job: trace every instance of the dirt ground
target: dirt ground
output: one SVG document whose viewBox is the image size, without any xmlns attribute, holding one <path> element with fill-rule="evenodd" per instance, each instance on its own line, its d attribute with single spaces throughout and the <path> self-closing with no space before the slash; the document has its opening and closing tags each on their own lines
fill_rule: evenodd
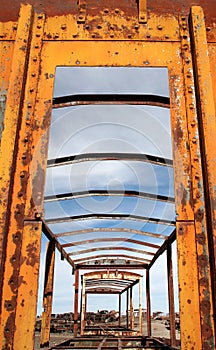
<svg viewBox="0 0 216 350">
<path fill-rule="evenodd" d="M 168 339 L 170 338 L 169 330 L 167 330 L 165 326 L 164 321 L 156 320 L 152 320 L 152 336 L 154 337 L 158 337 Z M 51 333 L 50 346 L 50 347 L 58 344 L 64 341 L 73 337 L 73 333 L 65 332 L 63 333 Z M 36 331 L 35 338 L 35 346 L 34 350 L 40 350 L 40 333 Z M 147 326 L 145 321 L 143 324 L 143 336 L 147 335 Z M 180 334 L 177 330 L 176 333 L 176 338 L 180 340 Z M 45 349 L 49 349 L 47 348 L 42 348 Z"/>
</svg>

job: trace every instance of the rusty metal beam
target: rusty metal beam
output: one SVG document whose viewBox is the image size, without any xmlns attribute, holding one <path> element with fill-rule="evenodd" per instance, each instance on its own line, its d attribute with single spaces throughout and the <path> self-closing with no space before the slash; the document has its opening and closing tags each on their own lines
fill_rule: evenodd
<svg viewBox="0 0 216 350">
<path fill-rule="evenodd" d="M 120 258 L 124 258 L 132 261 L 136 261 L 142 263 L 147 263 L 151 261 L 151 260 L 140 258 L 136 256 L 133 255 L 133 256 L 122 254 L 120 252 L 115 255 L 113 254 L 102 255 L 104 254 L 99 255 L 95 255 L 90 257 L 82 258 L 74 260 L 74 264 L 80 263 L 81 264 L 83 262 L 94 260 L 103 258 L 104 255 L 104 260 L 105 259 L 113 259 L 118 257 Z M 81 268 L 81 265 L 80 266 Z"/>
<path fill-rule="evenodd" d="M 120 161 L 139 161 L 147 163 L 155 164 L 156 165 L 163 166 L 172 167 L 173 163 L 171 159 L 165 158 L 160 157 L 152 155 L 135 153 L 87 153 L 85 154 L 81 154 L 62 157 L 53 159 L 49 159 L 47 162 L 47 168 L 52 167 L 61 166 L 70 164 L 74 164 L 89 161 L 109 161 L 113 160 Z"/>
<path fill-rule="evenodd" d="M 74 263 L 73 261 L 65 251 L 62 247 L 60 243 L 57 240 L 55 235 L 51 230 L 46 224 L 43 220 L 42 222 L 42 230 L 43 232 L 50 241 L 54 241 L 55 243 L 56 248 L 58 249 L 61 254 L 61 258 L 62 257 L 66 259 L 70 265 L 74 267 Z"/>
<path fill-rule="evenodd" d="M 206 221 L 207 232 L 199 234 L 200 238 L 202 234 L 202 241 L 198 237 L 197 244 L 199 277 L 202 282 L 205 278 L 205 285 L 200 282 L 200 301 L 202 329 L 202 339 L 204 346 L 211 348 L 214 344 L 216 331 L 216 320 L 214 316 L 216 312 L 216 229 L 215 225 L 216 219 L 216 209 L 215 205 L 216 197 L 216 152 L 214 147 L 211 146 L 215 143 L 216 127 L 216 114 L 212 74 L 210 65 L 206 33 L 206 29 L 204 15 L 202 8 L 197 6 L 192 6 L 190 14 L 190 28 L 192 51 L 194 73 L 195 87 L 197 103 L 198 124 L 200 137 L 200 146 L 205 203 Z"/>
<path fill-rule="evenodd" d="M 147 334 L 150 338 L 151 336 L 152 331 L 151 328 L 151 301 L 150 284 L 150 270 L 146 270 L 146 297 L 147 315 Z"/>
<path fill-rule="evenodd" d="M 72 222 L 88 220 L 92 220 L 96 219 L 101 220 L 115 220 L 132 220 L 146 222 L 163 225 L 168 225 L 173 226 L 175 225 L 175 221 L 167 219 L 166 219 L 147 217 L 131 214 L 104 214 L 98 213 L 100 214 L 94 213 L 96 214 L 88 214 L 73 216 L 61 217 L 57 218 L 53 218 L 45 220 L 46 224 L 50 224 L 59 223 L 64 222 L 62 223 L 69 222 L 73 221 Z M 165 236 L 160 235 L 163 237 Z"/>
<path fill-rule="evenodd" d="M 128 190 L 121 191 L 121 190 L 90 190 L 86 191 L 83 191 L 71 193 L 67 193 L 50 195 L 44 197 L 44 202 L 51 202 L 67 200 L 71 200 L 79 198 L 83 198 L 93 196 L 115 196 L 132 197 L 136 197 L 151 200 L 156 200 L 160 202 L 173 203 L 173 205 L 175 201 L 174 197 L 170 197 L 158 194 Z"/>
<path fill-rule="evenodd" d="M 161 246 L 157 252 L 156 253 L 154 257 L 149 265 L 149 270 L 158 258 L 161 255 L 166 251 L 170 244 L 172 244 L 176 239 L 176 228 L 167 239 Z"/>
<path fill-rule="evenodd" d="M 66 248 L 76 246 L 83 245 L 100 242 L 116 242 L 133 243 L 139 245 L 146 246 L 148 247 L 157 249 L 161 247 L 160 246 L 148 242 L 144 242 L 140 240 L 136 240 L 122 237 L 117 237 L 109 238 L 106 237 L 102 238 L 96 238 L 87 240 L 72 242 L 74 243 L 67 243 L 60 245 L 63 247 L 61 248 Z"/>
<path fill-rule="evenodd" d="M 79 290 L 79 269 L 75 269 L 75 274 L 74 291 L 74 330 L 73 328 L 74 335 L 76 338 L 78 331 L 78 308 Z"/>
<path fill-rule="evenodd" d="M 170 334 L 171 346 L 175 347 L 176 345 L 176 338 L 175 319 L 175 314 L 174 295 L 173 275 L 172 256 L 172 247 L 170 243 L 167 247 L 167 272 L 168 292 L 169 310 L 170 330 Z"/>
<path fill-rule="evenodd" d="M 93 248 L 89 249 L 85 249 L 78 251 L 76 251 L 68 253 L 69 256 L 73 256 L 85 254 L 90 253 L 97 251 L 123 251 L 128 251 L 140 254 L 151 255 L 149 256 L 154 256 L 154 253 L 147 251 L 137 249 L 128 247 L 119 246 L 119 247 L 108 246 L 104 247 L 105 246 L 101 247 Z"/>
<path fill-rule="evenodd" d="M 142 235 L 143 236 L 147 236 L 159 239 L 166 239 L 169 237 L 164 235 L 156 233 L 134 229 L 118 227 L 117 228 L 111 227 L 95 227 L 97 228 L 83 229 L 77 230 L 59 233 L 57 234 L 53 234 L 55 238 L 67 236 L 79 235 L 89 233 L 98 233 L 102 232 L 117 233 L 121 232 L 125 233 Z"/>
<path fill-rule="evenodd" d="M 72 106 L 89 105 L 101 105 L 105 104 L 106 105 L 110 105 L 108 104 L 114 105 L 118 104 L 119 105 L 123 104 L 130 105 L 148 105 L 160 107 L 165 108 L 169 108 L 170 102 L 169 97 L 154 95 L 138 95 L 116 94 L 88 94 L 86 95 L 70 95 L 58 97 L 53 98 L 53 108 L 63 108 Z"/>
<path fill-rule="evenodd" d="M 41 326 L 41 331 L 40 346 L 41 348 L 49 346 L 50 334 L 50 326 L 51 320 L 52 306 L 53 292 L 54 276 L 55 254 L 55 243 L 53 240 L 47 243 L 46 259 L 45 264 L 44 290 L 43 301 L 43 308 Z"/>
</svg>

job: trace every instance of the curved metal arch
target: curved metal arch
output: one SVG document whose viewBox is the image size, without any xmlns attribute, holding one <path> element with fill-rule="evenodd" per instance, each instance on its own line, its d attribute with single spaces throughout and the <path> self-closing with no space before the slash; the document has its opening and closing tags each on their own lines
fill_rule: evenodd
<svg viewBox="0 0 216 350">
<path fill-rule="evenodd" d="M 47 162 L 47 168 L 52 167 L 61 166 L 70 164 L 74 164 L 82 162 L 91 161 L 114 161 L 112 160 L 121 161 L 139 161 L 153 164 L 161 166 L 165 166 L 172 167 L 174 162 L 170 159 L 152 155 L 145 154 L 131 153 L 87 153 L 85 154 L 71 155 L 53 159 L 49 159 Z"/>
<path fill-rule="evenodd" d="M 93 238 L 95 239 L 86 240 L 70 243 L 61 244 L 62 248 L 67 248 L 69 247 L 82 245 L 94 243 L 101 242 L 122 242 L 133 243 L 139 245 L 146 246 L 148 247 L 157 249 L 161 247 L 160 246 L 147 242 L 131 239 L 125 239 L 121 237 L 117 237 L 109 238 L 106 237 L 102 238 Z"/>
<path fill-rule="evenodd" d="M 135 191 L 129 190 L 122 191 L 118 190 L 90 190 L 86 191 L 83 191 L 71 193 L 56 194 L 47 196 L 44 197 L 44 202 L 52 202 L 57 201 L 70 200 L 95 196 L 113 196 L 132 197 L 137 197 L 142 199 L 155 200 L 162 202 L 175 203 L 175 198 L 173 197 L 166 196 L 152 193 Z"/>
<path fill-rule="evenodd" d="M 104 214 L 98 213 L 100 214 L 93 213 L 95 214 L 87 214 L 74 216 L 62 217 L 58 218 L 48 219 L 45 220 L 46 224 L 62 223 L 74 221 L 95 220 L 93 219 L 100 220 L 113 220 L 111 219 L 120 220 L 131 220 L 147 222 L 157 224 L 175 226 L 175 221 L 169 220 L 168 219 L 152 218 L 141 216 L 130 214 Z"/>
<path fill-rule="evenodd" d="M 103 228 L 92 228 L 88 229 L 71 231 L 67 232 L 58 233 L 53 235 L 58 238 L 58 237 L 71 236 L 84 234 L 89 233 L 95 233 L 104 232 L 115 233 L 120 232 L 124 233 L 137 234 L 139 235 L 153 237 L 159 239 L 167 239 L 167 236 L 161 234 L 148 232 L 136 229 L 124 228 L 102 227 Z"/>
<path fill-rule="evenodd" d="M 119 253 L 121 254 L 112 255 L 114 254 L 104 255 L 104 254 L 92 256 L 84 258 L 81 258 L 73 260 L 74 264 L 78 264 L 76 263 L 82 264 L 83 262 L 83 264 L 88 261 L 94 261 L 106 259 L 107 260 L 122 259 L 129 260 L 136 263 L 138 262 L 146 264 L 147 263 L 151 262 L 151 260 L 132 256 L 125 254 Z"/>
<path fill-rule="evenodd" d="M 170 101 L 169 97 L 158 95 L 143 94 L 138 95 L 132 94 L 80 94 L 76 95 L 71 95 L 61 96 L 53 98 L 53 108 L 62 108 L 74 106 L 91 105 L 110 105 L 108 104 L 115 105 L 147 105 L 164 108 L 170 108 Z"/>
<path fill-rule="evenodd" d="M 97 251 L 113 250 L 122 251 L 122 250 L 129 251 L 140 254 L 144 254 L 154 256 L 155 253 L 150 252 L 142 250 L 134 249 L 136 248 L 124 247 L 94 247 L 96 248 L 86 249 L 79 251 L 68 253 L 69 256 L 73 256 L 85 254 Z"/>
</svg>

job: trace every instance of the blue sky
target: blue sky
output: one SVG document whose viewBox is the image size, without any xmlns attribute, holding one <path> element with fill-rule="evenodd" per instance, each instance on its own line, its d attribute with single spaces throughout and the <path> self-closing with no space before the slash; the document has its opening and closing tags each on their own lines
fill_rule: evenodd
<svg viewBox="0 0 216 350">
<path fill-rule="evenodd" d="M 98 106 L 89 106 L 71 107 L 53 110 L 49 147 L 49 158 L 95 152 L 118 152 L 150 154 L 172 159 L 169 110 L 157 107 L 145 106 Z M 45 195 L 51 195 L 57 193 L 84 191 L 98 189 L 134 190 L 160 194 L 170 196 L 174 196 L 173 172 L 170 168 L 134 161 L 97 161 L 81 163 L 48 169 L 46 182 Z M 136 68 L 96 68 L 78 67 L 72 68 L 65 67 L 57 69 L 54 96 L 84 93 L 107 93 L 156 94 L 168 96 L 168 78 L 166 69 Z M 76 215 L 94 212 L 107 213 L 129 213 L 151 217 L 160 217 L 175 220 L 175 209 L 173 204 L 157 202 L 138 198 L 127 198 L 119 197 L 99 197 L 81 198 L 45 204 L 46 219 L 58 216 Z M 61 261 L 57 253 L 55 280 L 53 313 L 73 311 L 73 278 L 70 267 L 66 261 Z M 152 310 L 168 311 L 166 276 L 166 255 L 164 254 L 151 270 Z M 64 224 L 64 230 L 61 224 L 50 226 L 55 233 L 98 226 L 105 227 L 112 225 L 110 221 L 86 221 L 82 223 L 72 223 Z M 104 308 L 117 309 L 117 299 L 114 295 L 109 298 L 101 296 L 100 299 L 91 297 L 88 304 L 90 311 Z M 156 225 L 140 222 L 130 222 L 131 227 L 169 234 L 171 229 L 161 225 Z M 42 292 L 44 267 L 45 237 L 42 241 L 38 315 L 42 308 Z M 128 225 L 124 222 L 117 222 L 111 222 L 116 228 Z M 145 307 L 145 280 L 143 286 L 143 307 Z M 174 254 L 175 276 L 176 285 L 176 254 Z M 74 240 L 78 241 L 85 238 L 78 236 Z M 132 234 L 129 238 L 136 239 L 136 235 Z M 68 241 L 65 236 L 61 243 Z M 86 234 L 85 239 L 90 238 L 90 234 Z M 86 248 L 82 246 L 75 249 L 81 249 Z M 177 288 L 175 290 L 177 300 Z M 145 275 L 144 271 L 140 272 Z"/>
</svg>

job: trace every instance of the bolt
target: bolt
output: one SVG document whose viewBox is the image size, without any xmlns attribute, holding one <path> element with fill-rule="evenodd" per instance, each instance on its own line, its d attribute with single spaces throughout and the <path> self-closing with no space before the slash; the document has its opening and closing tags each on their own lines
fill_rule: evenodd
<svg viewBox="0 0 216 350">
<path fill-rule="evenodd" d="M 42 214 L 38 212 L 35 213 L 35 218 L 38 219 L 40 219 L 42 216 Z"/>
<path fill-rule="evenodd" d="M 157 28 L 158 30 L 162 30 L 164 28 L 160 25 L 158 25 Z"/>
<path fill-rule="evenodd" d="M 66 25 L 64 23 L 61 27 L 62 30 L 65 30 L 66 29 Z"/>
<path fill-rule="evenodd" d="M 30 103 L 26 106 L 29 108 L 32 108 L 32 105 Z"/>
<path fill-rule="evenodd" d="M 41 15 L 40 13 L 38 16 L 38 19 L 42 19 L 43 17 L 42 13 Z"/>
<path fill-rule="evenodd" d="M 195 121 L 192 121 L 191 124 L 192 128 L 193 127 L 196 125 Z"/>
<path fill-rule="evenodd" d="M 210 27 L 206 27 L 206 31 L 210 31 L 212 29 Z"/>
<path fill-rule="evenodd" d="M 194 104 L 189 104 L 189 108 L 192 110 L 194 108 Z"/>
<path fill-rule="evenodd" d="M 195 145 L 197 141 L 197 140 L 194 136 L 193 138 L 192 141 Z"/>
<path fill-rule="evenodd" d="M 23 178 L 25 177 L 25 172 L 23 170 L 20 174 L 20 177 Z"/>
<path fill-rule="evenodd" d="M 192 93 L 193 91 L 193 90 L 190 86 L 188 89 L 188 93 Z"/>
</svg>

